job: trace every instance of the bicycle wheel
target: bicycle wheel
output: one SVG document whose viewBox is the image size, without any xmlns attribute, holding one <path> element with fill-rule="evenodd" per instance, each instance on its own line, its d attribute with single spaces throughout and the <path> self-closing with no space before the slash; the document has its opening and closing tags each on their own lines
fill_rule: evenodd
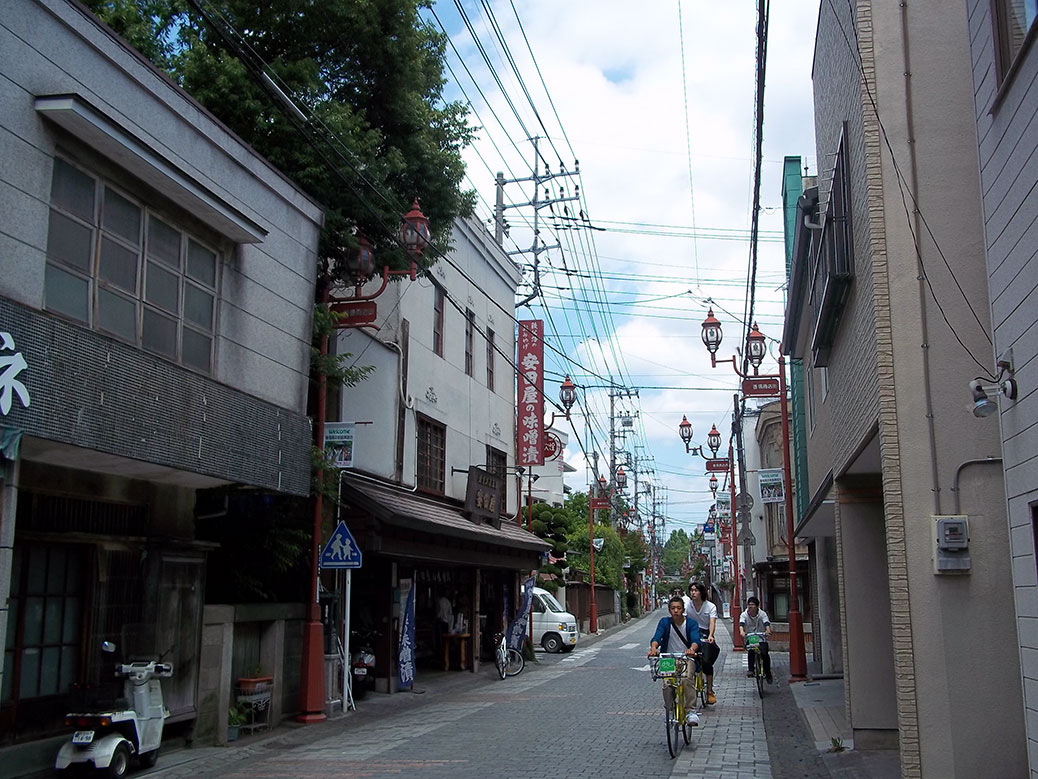
<svg viewBox="0 0 1038 779">
<path fill-rule="evenodd" d="M 508 676 L 515 676 L 522 672 L 525 666 L 525 659 L 520 651 L 509 648 L 507 655 L 507 661 L 505 665 L 504 673 Z"/>
<path fill-rule="evenodd" d="M 504 646 L 503 638 L 497 647 L 495 653 L 495 666 L 499 675 L 501 680 L 504 680 L 506 676 L 506 654 Z"/>
<path fill-rule="evenodd" d="M 764 693 L 764 688 L 765 678 L 762 660 L 758 654 L 756 665 L 756 670 L 755 674 L 757 687 L 759 696 L 762 700 Z"/>
<path fill-rule="evenodd" d="M 666 728 L 668 750 L 672 758 L 676 758 L 679 750 L 679 746 L 677 740 L 677 724 L 676 713 L 670 711 L 665 708 Z"/>
<path fill-rule="evenodd" d="M 705 674 L 700 670 L 694 676 L 696 693 L 704 709 L 707 705 L 707 691 L 705 678 Z"/>
</svg>

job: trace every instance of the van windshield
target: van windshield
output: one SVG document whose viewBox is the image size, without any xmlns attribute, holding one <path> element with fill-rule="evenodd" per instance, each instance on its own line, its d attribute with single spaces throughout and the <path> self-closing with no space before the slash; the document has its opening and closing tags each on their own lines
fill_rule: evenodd
<svg viewBox="0 0 1038 779">
<path fill-rule="evenodd" d="M 559 603 L 550 593 L 545 592 L 541 596 L 544 603 L 549 610 L 556 613 L 564 613 L 565 609 Z"/>
</svg>

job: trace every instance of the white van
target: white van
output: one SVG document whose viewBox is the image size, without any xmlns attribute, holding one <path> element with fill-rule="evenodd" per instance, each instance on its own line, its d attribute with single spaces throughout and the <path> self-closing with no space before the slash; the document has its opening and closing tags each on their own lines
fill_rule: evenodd
<svg viewBox="0 0 1038 779">
<path fill-rule="evenodd" d="M 532 602 L 533 633 L 535 645 L 540 644 L 548 652 L 570 651 L 576 646 L 579 635 L 576 617 L 565 610 L 549 591 L 534 586 Z"/>
</svg>

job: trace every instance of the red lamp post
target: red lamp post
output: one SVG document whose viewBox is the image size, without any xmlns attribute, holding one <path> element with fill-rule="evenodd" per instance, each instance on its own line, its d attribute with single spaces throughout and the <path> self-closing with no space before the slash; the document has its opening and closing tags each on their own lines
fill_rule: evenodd
<svg viewBox="0 0 1038 779">
<path fill-rule="evenodd" d="M 784 477 L 786 485 L 785 493 L 790 589 L 789 631 L 790 673 L 791 682 L 806 679 L 807 669 L 802 616 L 799 609 L 795 548 L 790 458 L 789 453 L 789 428 L 785 374 L 785 361 L 780 349 L 777 376 L 771 375 L 759 377 L 763 379 L 777 379 L 780 404 Z M 711 308 L 702 324 L 702 339 L 710 354 L 712 364 L 715 368 L 717 363 L 716 355 L 722 339 L 722 329 Z M 753 377 L 757 379 L 760 366 L 767 352 L 765 337 L 754 323 L 748 336 L 746 345 L 747 357 L 754 370 Z M 773 389 L 759 384 L 752 389 L 754 396 L 763 397 L 775 396 Z M 736 373 L 744 379 L 743 392 L 748 395 L 751 391 L 747 383 L 748 376 L 741 372 L 734 356 L 730 360 Z M 734 463 L 733 461 L 733 512 L 735 508 L 734 483 Z M 735 585 L 738 593 L 738 574 Z M 733 546 L 733 557 L 738 547 Z"/>
<path fill-rule="evenodd" d="M 308 723 L 324 720 L 325 691 L 324 686 L 324 629 L 321 621 L 318 592 L 323 512 L 323 498 L 319 489 L 314 496 L 311 556 L 310 593 L 307 621 L 304 627 L 300 680 L 300 699 L 298 721 Z M 356 280 L 355 296 L 344 299 L 331 299 L 329 274 L 325 270 L 320 281 L 319 305 L 368 302 L 377 297 L 386 289 L 390 275 L 408 275 L 412 281 L 416 278 L 416 261 L 428 244 L 430 235 L 428 220 L 421 211 L 415 198 L 412 208 L 404 217 L 399 238 L 411 259 L 410 271 L 391 271 L 388 266 L 384 267 L 381 287 L 373 294 L 362 296 L 360 292 L 363 281 L 370 276 L 375 266 L 373 252 L 369 243 L 362 235 L 358 237 L 359 250 L 347 263 Z M 316 440 L 323 448 L 326 417 L 327 377 L 320 367 L 317 372 L 317 390 L 314 426 Z M 354 322 L 339 322 L 336 327 L 377 327 L 368 320 Z M 328 354 L 328 334 L 322 334 L 319 340 L 319 351 L 322 358 Z M 317 480 L 322 481 L 323 469 L 318 465 Z"/>
<path fill-rule="evenodd" d="M 609 501 L 607 493 L 607 484 L 604 476 L 599 478 L 599 498 L 595 497 L 594 487 L 589 487 L 589 560 L 590 592 L 589 633 L 597 633 L 597 606 L 595 590 L 594 561 L 594 531 L 593 527 L 595 510 L 609 507 Z"/>
</svg>

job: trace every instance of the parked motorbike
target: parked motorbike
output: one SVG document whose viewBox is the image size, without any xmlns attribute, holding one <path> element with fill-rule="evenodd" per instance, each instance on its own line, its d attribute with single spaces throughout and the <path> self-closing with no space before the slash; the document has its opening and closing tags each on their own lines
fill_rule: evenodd
<svg viewBox="0 0 1038 779">
<path fill-rule="evenodd" d="M 352 691 L 354 699 L 363 698 L 369 690 L 373 690 L 375 686 L 375 669 L 374 634 L 370 632 L 351 631 L 351 645 L 356 648 L 351 652 L 351 660 L 350 669 L 352 684 Z"/>
<path fill-rule="evenodd" d="M 71 768 L 91 766 L 112 779 L 121 779 L 127 775 L 132 756 L 136 756 L 141 767 L 148 768 L 155 764 L 161 743 L 164 721 L 168 714 L 164 706 L 160 679 L 172 677 L 172 664 L 155 661 L 116 663 L 114 677 L 122 680 L 122 697 L 105 697 L 103 689 L 80 688 L 85 703 L 80 709 L 66 715 L 65 724 L 76 729 L 69 741 L 62 745 L 55 761 L 55 769 L 60 774 L 68 773 Z M 115 653 L 115 644 L 105 641 L 101 650 L 110 654 Z"/>
</svg>

